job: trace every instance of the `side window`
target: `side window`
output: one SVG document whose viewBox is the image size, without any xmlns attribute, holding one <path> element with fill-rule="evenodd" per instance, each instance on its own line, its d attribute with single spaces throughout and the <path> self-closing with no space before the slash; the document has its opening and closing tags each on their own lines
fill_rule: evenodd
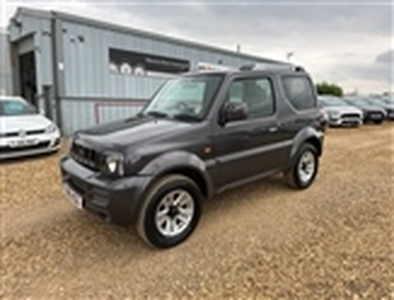
<svg viewBox="0 0 394 300">
<path fill-rule="evenodd" d="M 313 90 L 310 82 L 307 78 L 303 77 L 295 77 L 287 76 L 282 78 L 282 82 L 286 96 L 292 105 L 298 110 L 304 110 L 312 108 L 316 106 L 315 99 L 314 100 Z"/>
<path fill-rule="evenodd" d="M 247 78 L 243 79 L 237 79 L 233 81 L 229 89 L 227 101 L 231 103 L 240 103 L 242 102 L 246 104 L 248 108 L 248 119 L 270 116 L 270 115 L 274 114 L 275 106 L 271 83 L 269 79 L 265 78 Z"/>
</svg>

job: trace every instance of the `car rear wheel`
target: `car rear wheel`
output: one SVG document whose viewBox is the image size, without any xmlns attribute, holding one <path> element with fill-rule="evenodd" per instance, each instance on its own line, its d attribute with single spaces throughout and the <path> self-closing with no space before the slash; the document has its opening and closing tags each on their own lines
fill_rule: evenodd
<svg viewBox="0 0 394 300">
<path fill-rule="evenodd" d="M 289 186 L 296 189 L 304 189 L 309 187 L 313 182 L 316 176 L 318 171 L 319 161 L 317 151 L 315 147 L 308 143 L 306 143 L 301 146 L 296 155 L 291 167 L 285 174 L 286 181 Z"/>
<path fill-rule="evenodd" d="M 187 239 L 197 226 L 201 213 L 201 201 L 202 197 L 199 187 L 190 178 L 180 175 L 169 175 L 160 180 L 150 189 L 145 198 L 137 223 L 137 232 L 146 242 L 156 247 L 163 248 L 167 248 L 175 246 Z"/>
</svg>

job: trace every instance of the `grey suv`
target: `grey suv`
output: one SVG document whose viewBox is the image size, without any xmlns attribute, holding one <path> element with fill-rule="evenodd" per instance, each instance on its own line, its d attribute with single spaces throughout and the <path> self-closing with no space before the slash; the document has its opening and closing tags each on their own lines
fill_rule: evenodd
<svg viewBox="0 0 394 300">
<path fill-rule="evenodd" d="M 65 191 L 74 204 L 81 208 L 97 214 L 105 220 L 119 224 L 135 226 L 139 235 L 148 243 L 162 248 L 175 246 L 185 240 L 195 229 L 200 219 L 202 202 L 225 190 L 278 173 L 284 173 L 287 183 L 293 188 L 304 189 L 310 186 L 316 176 L 323 145 L 324 118 L 318 108 L 315 91 L 311 79 L 302 68 L 288 68 L 257 70 L 252 67 L 246 67 L 241 70 L 189 74 L 170 80 L 162 86 L 145 108 L 135 117 L 80 131 L 75 134 L 69 154 L 61 159 L 61 169 Z"/>
</svg>

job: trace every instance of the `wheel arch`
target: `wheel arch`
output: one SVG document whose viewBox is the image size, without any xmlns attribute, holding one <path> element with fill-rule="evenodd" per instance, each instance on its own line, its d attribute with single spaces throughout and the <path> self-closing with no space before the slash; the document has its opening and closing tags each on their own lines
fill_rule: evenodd
<svg viewBox="0 0 394 300">
<path fill-rule="evenodd" d="M 316 148 L 318 156 L 321 156 L 322 154 L 322 144 L 320 140 L 316 137 L 309 137 L 302 143 L 308 143 L 312 145 Z"/>
<path fill-rule="evenodd" d="M 291 161 L 292 161 L 301 145 L 305 143 L 309 143 L 315 147 L 317 151 L 318 156 L 321 156 L 323 151 L 323 138 L 324 134 L 311 127 L 308 127 L 298 133 L 294 139 L 293 146 L 291 150 Z"/>
<path fill-rule="evenodd" d="M 167 153 L 156 158 L 141 170 L 140 174 L 147 174 L 153 177 L 149 186 L 153 184 L 165 176 L 178 174 L 189 178 L 195 182 L 200 189 L 203 196 L 207 198 L 211 196 L 213 192 L 212 182 L 208 173 L 205 162 L 198 157 L 197 155 L 183 151 L 177 151 L 173 152 Z"/>
<path fill-rule="evenodd" d="M 166 176 L 173 175 L 182 175 L 192 180 L 199 187 L 202 194 L 204 198 L 208 198 L 210 196 L 210 192 L 207 181 L 206 180 L 199 170 L 193 167 L 189 166 L 178 166 L 180 167 L 175 167 L 164 171 L 161 173 L 156 177 L 155 176 L 155 181 L 160 179 Z"/>
</svg>

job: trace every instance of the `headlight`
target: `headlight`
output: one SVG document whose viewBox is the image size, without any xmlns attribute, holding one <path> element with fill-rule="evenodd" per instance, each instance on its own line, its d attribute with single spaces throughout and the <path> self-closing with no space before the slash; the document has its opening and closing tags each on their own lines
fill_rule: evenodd
<svg viewBox="0 0 394 300">
<path fill-rule="evenodd" d="M 57 126 L 53 123 L 51 123 L 46 129 L 46 133 L 53 133 L 57 131 Z"/>
<path fill-rule="evenodd" d="M 103 171 L 108 174 L 118 175 L 120 176 L 124 175 L 124 158 L 122 154 L 121 153 L 113 152 L 109 152 L 109 151 L 104 153 L 104 169 Z"/>
<path fill-rule="evenodd" d="M 340 112 L 336 111 L 333 111 L 329 112 L 330 117 L 333 118 L 339 118 L 340 116 Z"/>
</svg>

